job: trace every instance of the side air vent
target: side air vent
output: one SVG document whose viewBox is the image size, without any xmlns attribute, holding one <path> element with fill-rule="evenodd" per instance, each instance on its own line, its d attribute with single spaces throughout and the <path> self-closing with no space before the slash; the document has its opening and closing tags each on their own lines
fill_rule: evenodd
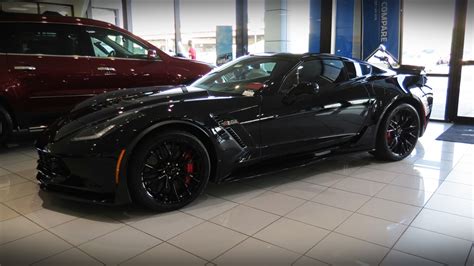
<svg viewBox="0 0 474 266">
<path fill-rule="evenodd" d="M 243 149 L 244 148 L 247 146 L 245 144 L 235 131 L 232 128 L 228 127 L 226 129 L 229 133 Z"/>
</svg>

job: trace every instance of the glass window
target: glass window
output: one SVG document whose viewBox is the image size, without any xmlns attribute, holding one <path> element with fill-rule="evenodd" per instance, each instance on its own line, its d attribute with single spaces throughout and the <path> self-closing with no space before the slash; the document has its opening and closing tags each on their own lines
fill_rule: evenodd
<svg viewBox="0 0 474 266">
<path fill-rule="evenodd" d="M 73 16 L 73 10 L 72 6 L 67 5 L 63 5 L 44 3 L 39 3 L 39 12 L 40 14 L 44 14 L 46 12 L 55 12 L 60 14 L 63 16 Z"/>
<path fill-rule="evenodd" d="M 18 1 L 12 1 L 10 2 L 0 3 L 0 10 L 4 12 L 16 13 L 37 14 L 43 14 L 46 12 L 55 12 L 60 14 L 64 16 L 73 16 L 73 5 L 60 4 L 48 3 L 37 3 L 33 1 L 28 2 Z"/>
<path fill-rule="evenodd" d="M 80 34 L 74 26 L 36 24 L 15 24 L 15 30 L 11 32 L 7 38 L 7 52 L 11 53 L 30 54 L 65 55 L 85 55 L 85 54 L 80 43 Z"/>
<path fill-rule="evenodd" d="M 265 52 L 265 23 L 264 19 L 265 13 L 265 0 L 253 0 L 248 2 L 248 51 L 250 54 L 261 53 Z"/>
<path fill-rule="evenodd" d="M 252 57 L 250 58 L 245 58 L 242 60 L 237 60 L 227 64 L 215 70 L 206 76 L 195 82 L 193 86 L 216 92 L 228 93 L 246 95 L 253 95 L 254 91 L 260 90 L 263 87 L 264 83 L 274 77 L 282 77 L 285 72 L 291 67 L 292 63 L 286 60 L 271 58 Z"/>
<path fill-rule="evenodd" d="M 452 39 L 452 33 L 454 26 L 454 18 L 455 0 L 432 0 L 428 1 L 412 0 L 405 0 L 403 11 L 403 43 L 402 64 L 408 64 L 425 66 L 428 73 L 448 74 Z M 429 12 L 427 12 L 427 5 L 429 5 Z"/>
<path fill-rule="evenodd" d="M 184 56 L 191 58 L 190 53 L 191 44 L 196 53 L 196 59 L 202 61 L 215 64 L 217 60 L 216 37 L 216 26 L 232 26 L 233 38 L 232 44 L 233 58 L 235 58 L 235 53 L 236 5 L 236 0 L 180 0 L 181 16 L 181 30 L 183 51 L 182 52 Z"/>
<path fill-rule="evenodd" d="M 299 0 L 297 1 L 287 1 L 288 9 L 287 33 L 288 35 L 288 52 L 293 53 L 305 53 L 309 51 L 309 42 L 310 20 L 310 14 L 309 10 L 310 0 Z M 267 25 L 268 28 L 271 29 L 272 25 Z"/>
<path fill-rule="evenodd" d="M 91 11 L 92 11 L 90 15 L 92 19 L 103 21 L 123 28 L 123 18 L 122 16 L 123 12 L 122 5 L 122 1 L 118 0 L 91 0 Z"/>
<path fill-rule="evenodd" d="M 369 65 L 361 63 L 355 62 L 345 61 L 344 63 L 348 79 L 352 79 L 360 77 L 363 77 L 372 73 L 372 67 Z"/>
<path fill-rule="evenodd" d="M 174 56 L 176 53 L 184 51 L 176 51 L 175 46 L 174 10 L 174 0 L 162 0 L 158 1 L 154 0 L 133 0 L 131 3 L 131 9 L 133 21 L 132 25 L 134 34 L 151 43 L 163 51 L 168 53 Z"/>
<path fill-rule="evenodd" d="M 94 53 L 93 56 L 100 57 L 107 57 L 130 58 L 144 59 L 148 57 L 148 48 L 144 45 L 135 40 L 128 36 L 116 31 L 102 29 L 96 28 L 91 28 L 87 30 Z"/>
<path fill-rule="evenodd" d="M 22 2 L 18 2 L 17 1 L 13 2 L 6 2 L 0 3 L 1 10 L 4 12 L 17 13 L 34 14 L 38 14 L 38 7 L 37 3 Z"/>
</svg>

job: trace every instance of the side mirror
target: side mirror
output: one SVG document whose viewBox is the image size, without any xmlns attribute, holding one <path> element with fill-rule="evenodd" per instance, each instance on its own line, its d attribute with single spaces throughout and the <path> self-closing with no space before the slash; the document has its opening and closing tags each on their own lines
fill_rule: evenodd
<svg viewBox="0 0 474 266">
<path fill-rule="evenodd" d="M 154 59 L 158 58 L 158 55 L 156 50 L 154 49 L 148 49 L 147 52 L 147 58 L 150 59 Z"/>
</svg>

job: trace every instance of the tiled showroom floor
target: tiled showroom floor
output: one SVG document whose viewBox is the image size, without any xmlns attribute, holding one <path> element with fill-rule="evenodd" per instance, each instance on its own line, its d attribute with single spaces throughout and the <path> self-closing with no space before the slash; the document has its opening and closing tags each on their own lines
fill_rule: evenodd
<svg viewBox="0 0 474 266">
<path fill-rule="evenodd" d="M 449 125 L 431 122 L 426 135 L 422 139 L 412 157 L 397 163 L 378 162 L 366 153 L 341 156 L 276 175 L 241 182 L 208 187 L 206 194 L 189 207 L 172 213 L 155 214 L 132 207 L 105 207 L 64 201 L 39 192 L 35 179 L 36 154 L 28 144 L 0 151 L 0 265 L 72 265 L 115 264 L 136 265 L 143 264 L 166 265 L 292 265 L 354 264 L 359 265 L 412 265 L 429 264 L 474 265 L 474 254 L 471 250 L 474 239 L 474 146 L 434 140 Z"/>
</svg>

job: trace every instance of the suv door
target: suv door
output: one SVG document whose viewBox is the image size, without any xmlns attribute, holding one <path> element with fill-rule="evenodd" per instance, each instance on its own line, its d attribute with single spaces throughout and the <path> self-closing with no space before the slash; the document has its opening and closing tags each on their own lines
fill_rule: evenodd
<svg viewBox="0 0 474 266">
<path fill-rule="evenodd" d="M 90 86 L 89 78 L 91 73 L 89 69 L 88 60 L 82 45 L 83 39 L 78 26 L 72 25 L 59 25 L 43 23 L 16 23 L 10 27 L 10 31 L 6 38 L 8 71 L 16 86 L 12 87 L 19 101 L 16 107 L 18 121 L 24 126 L 43 125 L 60 114 L 66 112 L 77 103 L 93 95 L 93 90 Z"/>
<path fill-rule="evenodd" d="M 352 138 L 359 133 L 367 115 L 369 96 L 368 92 L 364 86 L 360 86 L 357 81 L 350 80 L 347 75 L 343 61 L 336 59 L 311 59 L 303 62 L 289 73 L 285 79 L 278 93 L 263 98 L 261 123 L 262 137 L 262 155 L 283 154 L 290 152 L 303 152 L 316 150 L 339 144 Z"/>
<path fill-rule="evenodd" d="M 90 61 L 93 81 L 98 87 L 97 93 L 101 93 L 120 88 L 124 88 L 159 85 L 168 85 L 170 80 L 168 76 L 166 64 L 161 59 L 157 53 L 155 58 L 148 57 L 148 50 L 153 48 L 149 47 L 130 36 L 120 32 L 113 30 L 95 27 L 87 27 L 86 32 L 90 52 L 92 56 Z"/>
</svg>

